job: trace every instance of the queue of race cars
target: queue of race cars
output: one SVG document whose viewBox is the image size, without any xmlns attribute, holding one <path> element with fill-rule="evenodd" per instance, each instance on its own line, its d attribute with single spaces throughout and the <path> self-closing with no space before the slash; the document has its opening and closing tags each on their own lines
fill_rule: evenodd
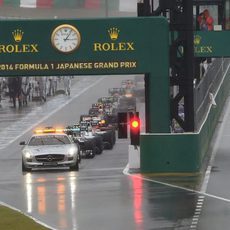
<svg viewBox="0 0 230 230">
<path fill-rule="evenodd" d="M 60 129 L 52 127 L 46 127 L 43 129 L 36 130 L 28 142 L 21 142 L 22 148 L 22 171 L 25 172 L 38 168 L 67 167 L 71 170 L 78 171 L 80 162 L 82 158 L 93 158 L 98 154 L 102 154 L 104 150 L 112 150 L 116 142 L 116 131 L 118 126 L 117 121 L 117 114 L 120 112 L 136 112 L 136 106 L 135 85 L 133 80 L 127 80 L 123 81 L 120 88 L 110 88 L 108 91 L 108 96 L 99 98 L 89 109 L 88 114 L 82 114 L 79 119 L 78 123 L 71 124 L 64 128 Z"/>
</svg>

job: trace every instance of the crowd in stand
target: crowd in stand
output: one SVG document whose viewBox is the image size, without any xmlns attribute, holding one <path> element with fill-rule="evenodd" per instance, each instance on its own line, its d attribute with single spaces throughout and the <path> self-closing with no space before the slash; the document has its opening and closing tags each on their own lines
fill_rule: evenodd
<svg viewBox="0 0 230 230">
<path fill-rule="evenodd" d="M 209 31 L 213 30 L 214 25 L 212 24 L 214 24 L 214 20 L 212 16 L 210 14 L 208 9 L 205 9 L 204 11 L 199 14 L 197 20 L 199 24 L 199 29 L 203 31 Z"/>
</svg>

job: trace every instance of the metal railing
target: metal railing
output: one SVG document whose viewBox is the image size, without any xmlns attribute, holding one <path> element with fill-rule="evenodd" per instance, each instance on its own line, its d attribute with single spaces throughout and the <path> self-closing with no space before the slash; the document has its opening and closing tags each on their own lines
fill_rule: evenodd
<svg viewBox="0 0 230 230">
<path fill-rule="evenodd" d="M 216 97 L 215 96 L 222 81 L 225 76 L 226 69 L 227 69 L 230 63 L 230 58 L 216 58 L 218 59 L 213 59 L 211 63 L 208 66 L 204 75 L 200 81 L 194 88 L 194 103 L 195 125 L 195 130 L 198 130 L 203 122 L 204 118 L 208 111 L 212 102 L 211 98 L 209 97 L 211 96 Z"/>
</svg>

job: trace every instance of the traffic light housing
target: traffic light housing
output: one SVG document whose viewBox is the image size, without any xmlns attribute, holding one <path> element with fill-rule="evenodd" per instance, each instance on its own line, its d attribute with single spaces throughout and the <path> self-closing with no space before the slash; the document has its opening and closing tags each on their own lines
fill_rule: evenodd
<svg viewBox="0 0 230 230">
<path fill-rule="evenodd" d="M 123 138 L 124 139 L 128 137 L 127 124 L 127 113 L 118 113 L 118 138 L 121 139 Z"/>
<path fill-rule="evenodd" d="M 135 145 L 135 146 L 140 144 L 140 119 L 137 114 L 132 114 L 130 117 L 130 135 L 131 145 Z"/>
</svg>

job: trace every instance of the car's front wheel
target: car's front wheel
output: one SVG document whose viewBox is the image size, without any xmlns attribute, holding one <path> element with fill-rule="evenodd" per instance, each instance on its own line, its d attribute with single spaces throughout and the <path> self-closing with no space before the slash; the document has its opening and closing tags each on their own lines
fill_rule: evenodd
<svg viewBox="0 0 230 230">
<path fill-rule="evenodd" d="M 31 170 L 31 169 L 26 167 L 22 159 L 22 172 L 30 172 Z"/>
<path fill-rule="evenodd" d="M 80 152 L 77 156 L 78 163 L 81 163 L 81 157 L 82 159 Z"/>
<path fill-rule="evenodd" d="M 79 165 L 78 161 L 74 164 L 76 165 L 70 166 L 70 171 L 78 171 L 79 169 Z"/>
</svg>

